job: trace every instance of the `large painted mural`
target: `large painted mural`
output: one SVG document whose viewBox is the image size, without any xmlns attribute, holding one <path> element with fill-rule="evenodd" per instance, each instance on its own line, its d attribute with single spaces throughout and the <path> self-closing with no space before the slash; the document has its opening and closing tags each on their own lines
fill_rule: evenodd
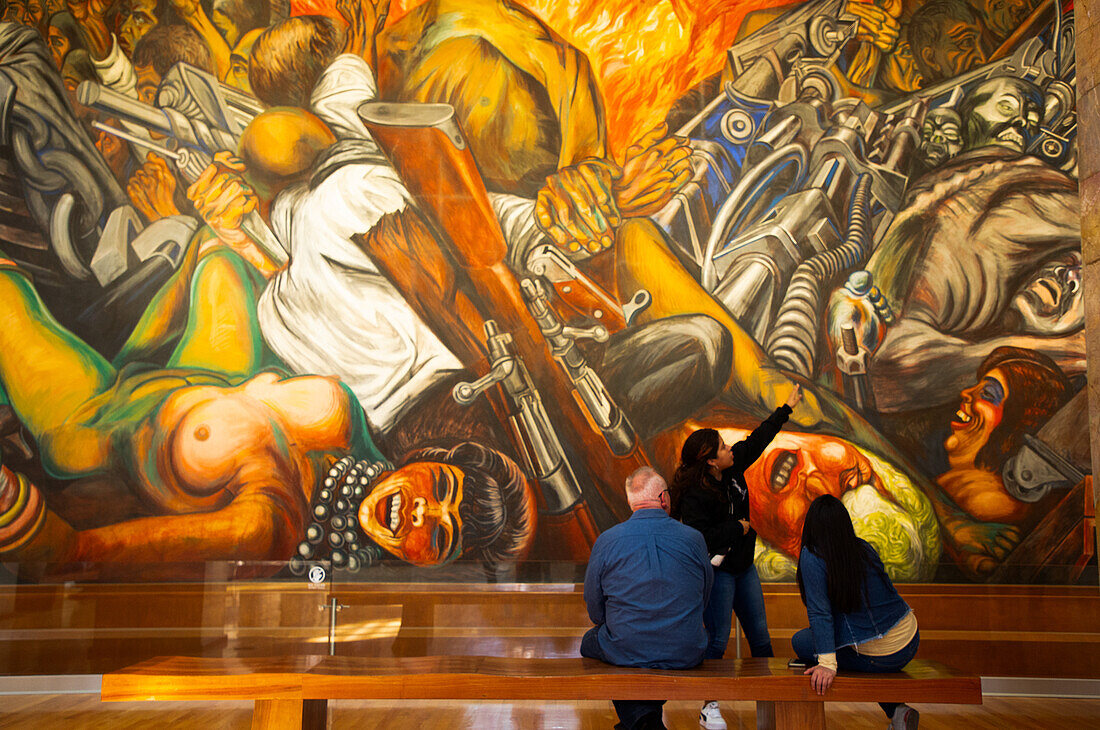
<svg viewBox="0 0 1100 730">
<path fill-rule="evenodd" d="M 623 479 L 642 464 L 672 474 L 685 435 L 706 424 L 737 440 L 802 384 L 805 394 L 788 425 L 747 474 L 762 576 L 792 579 L 803 513 L 817 494 L 840 496 L 897 581 L 1077 582 L 1095 565 L 1086 403 L 1072 7 L 1047 0 L 811 0 L 804 2 L 409 0 L 6 0 L 0 39 L 0 561 L 23 580 L 199 578 L 207 561 L 240 561 L 242 574 L 301 576 L 314 561 L 362 576 L 395 564 L 426 580 L 448 575 L 535 576 L 547 560 L 583 563 L 597 534 L 628 515 Z"/>
</svg>

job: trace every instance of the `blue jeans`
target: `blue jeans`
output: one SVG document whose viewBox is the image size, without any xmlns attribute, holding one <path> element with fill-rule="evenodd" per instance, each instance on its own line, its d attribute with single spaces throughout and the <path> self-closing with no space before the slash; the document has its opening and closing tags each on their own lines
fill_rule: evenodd
<svg viewBox="0 0 1100 730">
<path fill-rule="evenodd" d="M 836 656 L 838 669 L 846 671 L 877 673 L 896 672 L 900 670 L 912 660 L 916 653 L 920 638 L 918 630 L 911 641 L 899 651 L 889 655 L 879 656 L 868 656 L 857 653 L 853 645 L 836 650 Z M 807 628 L 799 631 L 792 637 L 792 646 L 799 659 L 812 666 L 816 662 L 811 629 Z M 879 703 L 886 715 L 891 718 L 898 704 L 894 703 Z"/>
<path fill-rule="evenodd" d="M 620 722 L 616 727 L 622 730 L 656 730 L 664 727 L 662 718 L 663 706 L 666 700 L 611 700 Z M 583 635 L 580 647 L 580 654 L 585 657 L 599 660 L 608 663 L 598 643 L 598 627 L 593 627 Z"/>
<path fill-rule="evenodd" d="M 774 657 L 769 634 L 761 585 L 755 566 L 750 566 L 746 571 L 734 574 L 719 570 L 714 571 L 714 581 L 709 601 L 704 612 L 704 621 L 708 636 L 708 645 L 704 658 L 723 658 L 732 628 L 732 615 L 735 613 L 742 626 L 753 657 Z"/>
</svg>

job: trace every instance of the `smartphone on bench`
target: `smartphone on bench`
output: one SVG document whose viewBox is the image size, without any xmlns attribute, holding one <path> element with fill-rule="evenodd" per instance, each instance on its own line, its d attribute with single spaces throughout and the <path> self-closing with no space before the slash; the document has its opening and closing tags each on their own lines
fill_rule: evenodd
<svg viewBox="0 0 1100 730">
<path fill-rule="evenodd" d="M 787 668 L 798 669 L 803 669 L 808 668 L 809 664 L 801 659 L 795 658 L 788 661 Z"/>
</svg>

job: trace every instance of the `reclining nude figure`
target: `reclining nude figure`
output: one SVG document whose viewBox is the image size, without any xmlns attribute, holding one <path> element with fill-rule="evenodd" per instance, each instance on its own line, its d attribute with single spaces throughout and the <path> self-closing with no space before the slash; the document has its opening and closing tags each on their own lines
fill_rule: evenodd
<svg viewBox="0 0 1100 730">
<path fill-rule="evenodd" d="M 288 377 L 277 367 L 259 337 L 254 304 L 264 281 L 256 269 L 227 247 L 216 247 L 199 256 L 200 246 L 194 244 L 186 262 L 162 291 L 161 304 L 173 297 L 181 335 L 165 366 L 130 363 L 118 368 L 58 324 L 44 307 L 27 275 L 9 260 L 0 259 L 0 387 L 36 444 L 43 469 L 61 484 L 96 480 L 101 502 L 79 530 L 50 506 L 41 488 L 5 466 L 0 469 L 0 558 L 21 562 L 23 577 L 141 578 L 147 580 L 202 577 L 206 560 L 275 561 L 246 568 L 244 572 L 273 573 L 291 556 L 307 525 L 313 492 L 333 464 L 345 457 L 385 462 L 370 437 L 364 413 L 351 391 L 335 378 L 316 376 Z M 508 457 L 477 447 L 511 477 L 501 546 L 461 526 L 470 509 L 460 498 L 482 487 L 467 467 L 452 466 L 441 449 L 381 477 L 373 487 L 380 494 L 434 492 L 440 474 L 446 474 L 458 496 L 451 505 L 433 505 L 414 528 L 407 520 L 387 531 L 364 523 L 365 532 L 392 555 L 417 564 L 440 564 L 463 555 L 463 539 L 480 538 L 474 556 L 513 559 L 525 555 L 534 529 L 532 498 L 526 480 Z M 448 534 L 446 543 L 412 551 L 420 534 L 434 531 Z"/>
</svg>

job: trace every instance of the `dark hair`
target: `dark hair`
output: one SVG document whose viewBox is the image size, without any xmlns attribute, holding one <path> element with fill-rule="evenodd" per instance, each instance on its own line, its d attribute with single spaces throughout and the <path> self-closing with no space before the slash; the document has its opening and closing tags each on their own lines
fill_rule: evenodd
<svg viewBox="0 0 1100 730">
<path fill-rule="evenodd" d="M 211 73 L 215 72 L 213 58 L 207 45 L 198 33 L 189 26 L 182 24 L 164 24 L 158 23 L 145 34 L 136 44 L 131 59 L 134 66 L 152 66 L 157 75 L 163 78 L 170 68 L 181 61 Z"/>
<path fill-rule="evenodd" d="M 868 548 L 855 534 L 850 515 L 840 500 L 831 495 L 821 495 L 813 501 L 807 511 L 802 530 L 801 545 L 825 563 L 828 599 L 835 612 L 850 613 L 858 610 L 864 603 L 867 572 L 873 564 L 868 553 Z M 804 605 L 806 601 L 800 557 L 796 578 Z"/>
<path fill-rule="evenodd" d="M 72 49 L 66 56 L 62 64 L 60 71 L 62 78 L 65 77 L 67 69 L 77 76 L 78 81 L 94 80 L 98 80 L 98 75 L 89 53 L 83 49 Z"/>
<path fill-rule="evenodd" d="M 465 475 L 462 499 L 458 509 L 462 524 L 463 559 L 480 559 L 487 569 L 492 570 L 500 565 L 524 559 L 530 547 L 536 523 L 533 493 L 525 475 L 514 461 L 500 452 L 474 442 L 463 442 L 451 448 L 427 447 L 410 452 L 403 464 L 422 461 L 445 463 L 458 467 Z"/>
<path fill-rule="evenodd" d="M 991 369 L 999 369 L 1004 375 L 1008 391 L 1005 397 L 1001 421 L 992 431 L 988 440 L 975 457 L 975 465 L 981 468 L 999 472 L 1006 458 L 1022 446 L 1024 433 L 1033 433 L 1066 402 L 1071 394 L 1070 382 L 1058 365 L 1047 355 L 1030 349 L 1002 346 L 993 350 L 980 365 L 977 375 L 980 381 Z"/>
<path fill-rule="evenodd" d="M 155 0 L 154 7 L 151 13 L 155 20 L 155 24 L 165 25 L 183 23 L 183 20 L 175 10 L 172 0 Z M 124 14 L 133 9 L 134 0 L 119 0 L 111 5 L 107 12 L 113 12 L 116 19 L 121 22 L 124 18 Z"/>
<path fill-rule="evenodd" d="M 53 27 L 57 28 L 58 32 L 69 41 L 71 49 L 82 49 L 86 50 L 86 44 L 82 30 L 73 17 L 68 11 L 58 11 L 51 15 L 46 23 L 47 35 L 49 28 Z"/>
<path fill-rule="evenodd" d="M 289 18 L 271 26 L 260 35 L 253 47 L 249 65 L 249 79 L 254 95 L 269 106 L 291 106 L 308 108 L 311 93 L 321 74 L 342 48 L 342 32 L 330 18 L 317 15 L 305 15 Z"/>
<path fill-rule="evenodd" d="M 709 466 L 708 461 L 716 457 L 721 444 L 721 437 L 715 429 L 705 428 L 692 432 L 685 440 L 681 449 L 680 462 L 669 484 L 670 516 L 679 520 L 681 499 L 688 490 L 705 485 L 705 479 Z"/>
<path fill-rule="evenodd" d="M 935 74 L 922 57 L 920 51 L 937 43 L 944 33 L 946 22 L 954 20 L 981 24 L 981 18 L 971 6 L 961 0 L 932 0 L 920 6 L 909 20 L 906 35 L 912 56 L 927 83 L 937 81 L 947 77 L 941 74 Z"/>
<path fill-rule="evenodd" d="M 265 0 L 214 0 L 212 9 L 219 9 L 232 21 L 237 28 L 238 34 L 238 39 L 256 28 L 266 27 L 269 23 L 270 11 L 270 4 Z"/>
</svg>

